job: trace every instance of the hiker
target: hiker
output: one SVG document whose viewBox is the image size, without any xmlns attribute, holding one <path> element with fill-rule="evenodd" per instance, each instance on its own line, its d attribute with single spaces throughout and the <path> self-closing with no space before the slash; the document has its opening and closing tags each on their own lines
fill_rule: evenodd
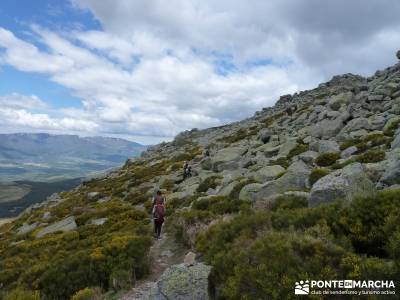
<svg viewBox="0 0 400 300">
<path fill-rule="evenodd" d="M 187 161 L 184 162 L 183 171 L 183 179 L 187 179 L 186 178 L 191 176 L 192 175 L 191 172 L 191 167 L 188 163 Z"/>
<path fill-rule="evenodd" d="M 156 195 L 153 199 L 153 207 L 152 211 L 154 222 L 154 228 L 155 238 L 159 239 L 160 238 L 162 226 L 164 221 L 165 213 L 165 208 L 166 200 L 164 196 L 163 198 L 161 191 L 157 191 Z"/>
<path fill-rule="evenodd" d="M 205 152 L 205 156 L 208 157 L 210 156 L 210 151 L 207 149 Z"/>
</svg>

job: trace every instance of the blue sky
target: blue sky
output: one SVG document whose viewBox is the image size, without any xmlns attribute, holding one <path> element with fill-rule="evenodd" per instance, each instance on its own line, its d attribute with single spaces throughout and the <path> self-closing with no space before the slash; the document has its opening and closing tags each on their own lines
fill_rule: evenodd
<svg viewBox="0 0 400 300">
<path fill-rule="evenodd" d="M 148 144 L 171 139 L 182 130 L 214 126 L 246 118 L 263 107 L 273 105 L 280 95 L 310 88 L 336 74 L 351 72 L 367 75 L 396 62 L 394 53 L 400 46 L 400 2 L 395 0 L 371 0 L 337 1 L 328 3 L 315 0 L 300 0 L 295 2 L 288 0 L 254 1 L 230 0 L 172 0 L 167 2 L 158 0 L 34 0 L 13 1 L 1 0 L 0 5 L 0 132 L 41 132 L 115 136 Z"/>
</svg>

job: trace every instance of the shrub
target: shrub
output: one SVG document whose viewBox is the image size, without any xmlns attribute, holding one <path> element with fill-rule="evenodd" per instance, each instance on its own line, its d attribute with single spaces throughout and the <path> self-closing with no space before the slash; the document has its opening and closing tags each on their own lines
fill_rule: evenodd
<svg viewBox="0 0 400 300">
<path fill-rule="evenodd" d="M 321 178 L 329 174 L 329 170 L 328 170 L 324 168 L 317 168 L 312 170 L 309 176 L 309 183 L 311 186 Z"/>
<path fill-rule="evenodd" d="M 71 299 L 72 300 L 101 300 L 101 290 L 98 288 L 85 288 L 75 293 Z"/>
<path fill-rule="evenodd" d="M 396 231 L 396 227 L 390 225 L 392 220 L 396 220 L 396 216 L 400 214 L 400 195 L 399 190 L 386 190 L 374 194 L 361 197 L 356 197 L 352 202 L 345 221 L 346 232 L 352 241 L 353 245 L 358 253 L 364 253 L 381 257 L 387 256 L 386 248 L 392 236 Z"/>
<path fill-rule="evenodd" d="M 309 150 L 309 146 L 306 144 L 299 143 L 296 147 L 291 150 L 287 156 L 287 159 L 290 159 L 295 156 L 305 152 Z"/>
<path fill-rule="evenodd" d="M 206 191 L 211 188 L 211 189 L 215 189 L 218 185 L 221 179 L 221 177 L 217 176 L 212 176 L 205 178 L 200 184 L 197 189 L 197 192 L 201 193 Z"/>
<path fill-rule="evenodd" d="M 361 140 L 359 139 L 350 139 L 352 140 L 347 140 L 343 142 L 340 146 L 340 150 L 342 151 L 352 146 L 355 146 L 361 142 Z"/>
<path fill-rule="evenodd" d="M 328 153 L 323 153 L 316 157 L 315 162 L 318 166 L 323 166 L 321 167 L 329 166 L 333 164 L 340 158 L 340 154 L 335 152 L 326 152 Z"/>
<path fill-rule="evenodd" d="M 273 161 L 270 161 L 269 165 L 279 165 L 286 169 L 287 168 L 289 167 L 290 163 L 288 159 L 286 158 L 288 157 L 281 157 Z"/>
<path fill-rule="evenodd" d="M 209 197 L 202 198 L 194 202 L 192 209 L 205 210 L 210 211 L 215 214 L 221 214 L 238 212 L 241 208 L 246 206 L 247 203 L 238 199 L 233 199 L 229 197 L 223 196 L 213 196 Z"/>
<path fill-rule="evenodd" d="M 293 195 L 285 195 L 277 198 L 274 202 L 271 209 L 275 211 L 275 210 L 282 209 L 288 209 L 303 208 L 307 207 L 308 203 L 307 199 L 305 197 Z"/>
<path fill-rule="evenodd" d="M 247 130 L 243 128 L 242 128 L 230 135 L 228 135 L 218 139 L 217 141 L 226 143 L 231 144 L 244 139 L 247 138 L 248 134 L 249 134 Z"/>
<path fill-rule="evenodd" d="M 357 157 L 357 161 L 363 163 L 372 163 L 381 161 L 385 159 L 385 152 L 381 150 L 376 149 L 372 149 L 368 151 L 362 154 L 361 154 Z"/>
<path fill-rule="evenodd" d="M 400 124 L 400 119 L 399 119 L 391 122 L 387 128 L 385 128 L 384 133 L 386 136 L 390 136 L 390 137 L 394 136 L 395 131 L 396 131 Z"/>
<path fill-rule="evenodd" d="M 7 294 L 6 295 L 4 299 L 5 300 L 40 300 L 40 292 L 38 291 L 33 291 L 25 290 L 21 288 L 17 288 Z"/>
</svg>

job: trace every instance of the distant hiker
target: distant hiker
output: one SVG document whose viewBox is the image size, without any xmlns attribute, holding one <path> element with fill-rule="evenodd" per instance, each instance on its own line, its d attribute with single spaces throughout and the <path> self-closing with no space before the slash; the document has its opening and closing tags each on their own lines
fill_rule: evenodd
<svg viewBox="0 0 400 300">
<path fill-rule="evenodd" d="M 208 149 L 205 151 L 205 156 L 208 157 L 210 156 L 210 153 Z"/>
<path fill-rule="evenodd" d="M 157 195 L 153 198 L 153 207 L 152 211 L 154 223 L 154 230 L 155 236 L 158 240 L 160 238 L 162 226 L 164 221 L 165 213 L 165 205 L 166 201 L 164 196 L 163 198 L 161 191 L 157 191 Z"/>
<path fill-rule="evenodd" d="M 185 161 L 183 167 L 183 179 L 187 179 L 186 178 L 191 176 L 192 175 L 191 172 L 191 167 L 187 161 Z"/>
</svg>

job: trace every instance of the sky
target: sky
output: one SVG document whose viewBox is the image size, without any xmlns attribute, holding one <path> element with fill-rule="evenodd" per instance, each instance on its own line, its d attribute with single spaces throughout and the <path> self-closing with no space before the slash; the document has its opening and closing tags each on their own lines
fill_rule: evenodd
<svg viewBox="0 0 400 300">
<path fill-rule="evenodd" d="M 339 0 L 331 1 L 309 0 L 168 0 L 0 0 L 0 133 L 27 132 L 39 132 L 120 137 L 145 144 L 151 144 L 170 140 L 183 130 L 216 126 L 250 117 L 259 109 L 273 105 L 281 95 L 312 88 L 338 74 L 353 73 L 370 76 L 378 69 L 382 69 L 397 62 L 395 52 L 400 49 L 400 0 Z"/>
</svg>

